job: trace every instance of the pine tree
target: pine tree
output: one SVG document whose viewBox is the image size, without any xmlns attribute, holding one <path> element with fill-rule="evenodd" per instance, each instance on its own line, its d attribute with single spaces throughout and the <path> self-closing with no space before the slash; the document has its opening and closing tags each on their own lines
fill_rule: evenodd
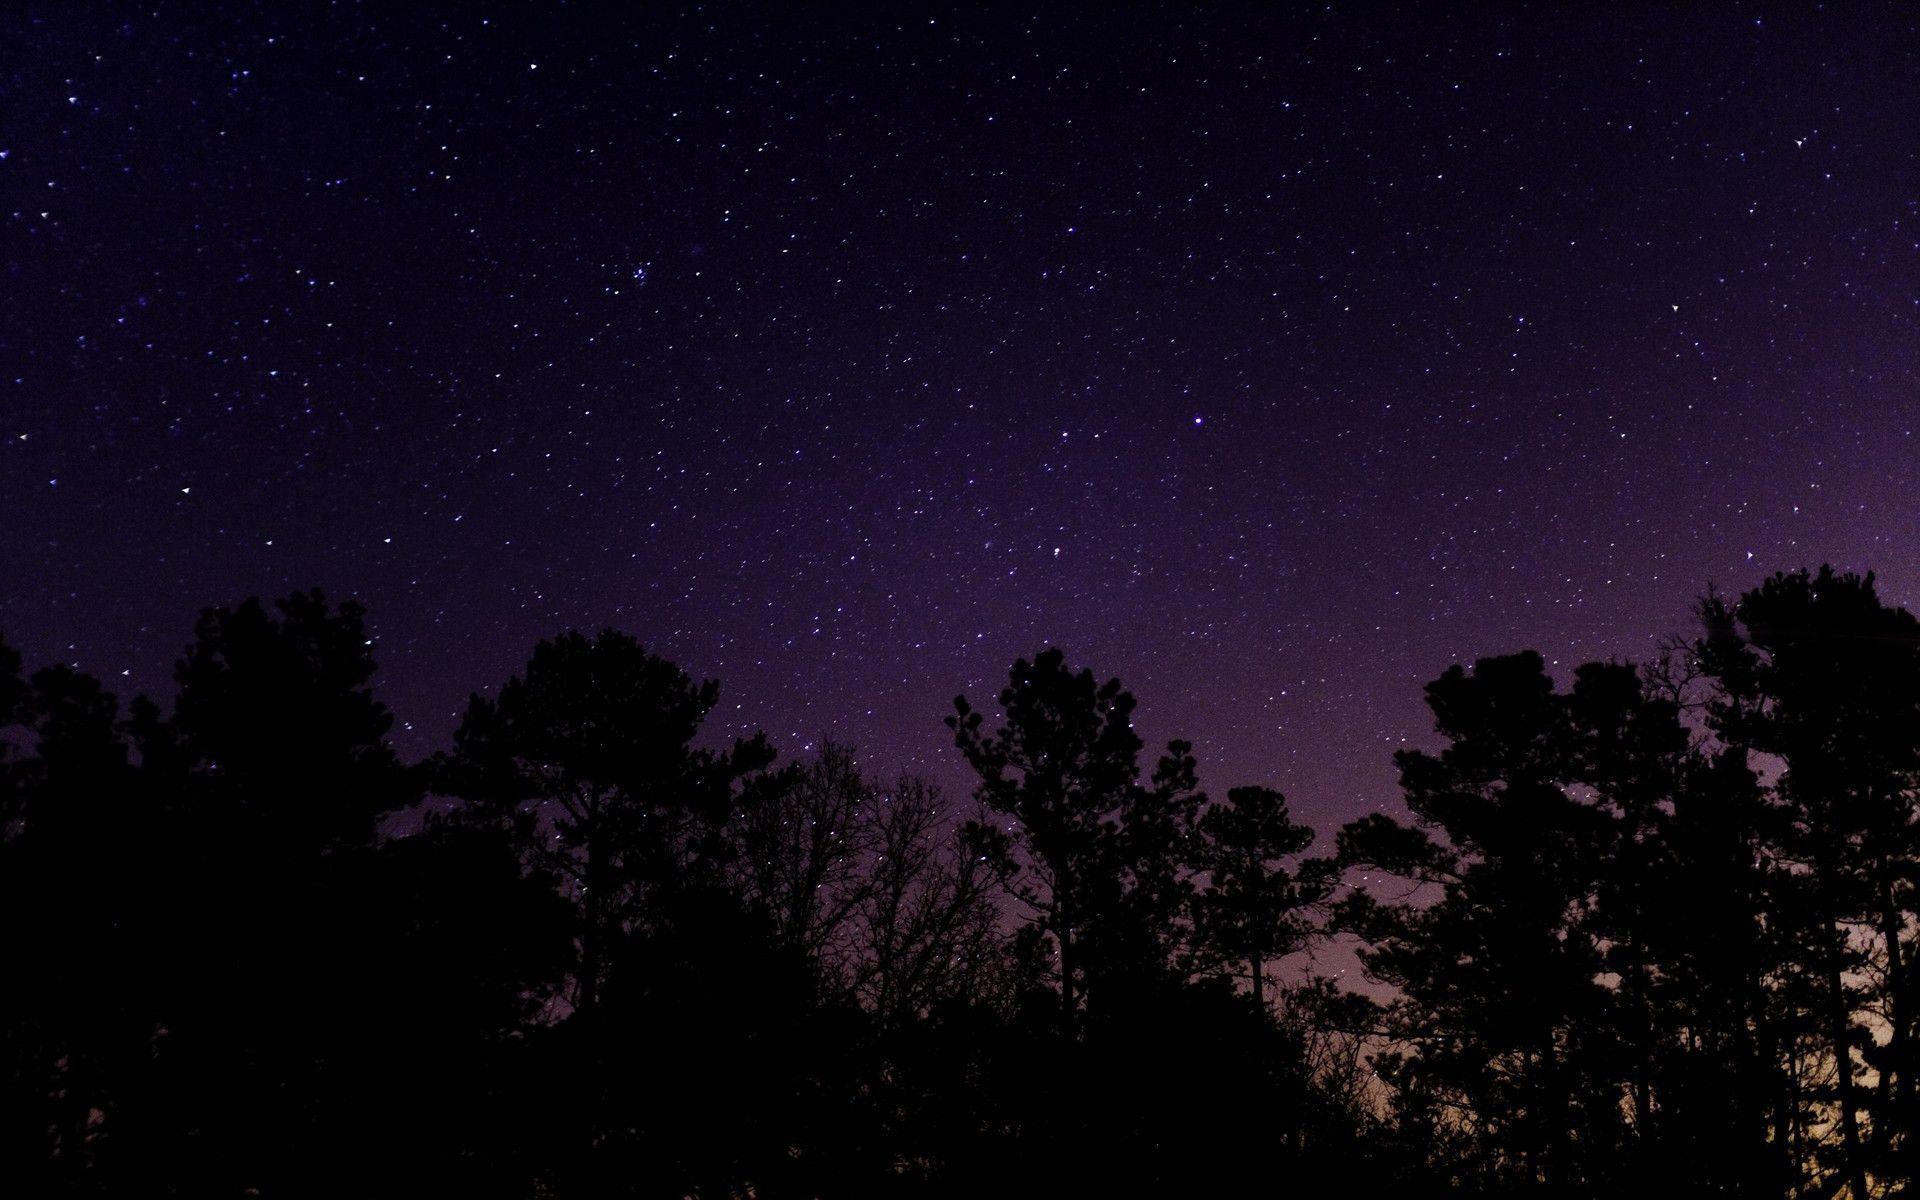
<svg viewBox="0 0 1920 1200">
<path fill-rule="evenodd" d="M 1315 931 L 1310 912 L 1332 892 L 1332 865 L 1324 862 L 1293 863 L 1313 842 L 1314 830 L 1293 821 L 1283 793 L 1263 787 L 1231 788 L 1224 802 L 1205 809 L 1198 821 L 1194 863 L 1208 878 L 1194 900 L 1195 937 L 1203 963 L 1237 964 L 1236 975 L 1247 980 L 1257 1010 L 1267 1011 L 1268 970 L 1284 957 L 1303 948 Z"/>
<path fill-rule="evenodd" d="M 975 822 L 968 828 L 980 855 L 999 870 L 1007 890 L 1033 914 L 1035 927 L 1051 940 L 1058 956 L 1060 1028 L 1072 1038 L 1091 985 L 1103 979 L 1116 984 L 1165 970 L 1170 943 L 1183 923 L 1190 886 L 1181 867 L 1199 796 L 1188 746 L 1173 742 L 1149 782 L 1140 778 L 1141 741 L 1130 725 L 1136 701 L 1115 679 L 1098 685 L 1090 671 L 1071 671 L 1058 649 L 1016 662 L 999 697 L 1004 719 L 994 732 L 985 731 L 981 714 L 960 696 L 947 723 L 979 780 L 977 798 L 1007 825 Z"/>
<path fill-rule="evenodd" d="M 1379 814 L 1348 825 L 1340 834 L 1340 859 L 1366 874 L 1343 898 L 1341 923 L 1368 941 L 1361 958 L 1371 974 L 1399 989 L 1388 1024 L 1409 1052 L 1382 1062 L 1407 1115 L 1435 1114 L 1432 1136 L 1460 1141 L 1469 1156 L 1462 1168 L 1487 1180 L 1542 1186 L 1559 1195 L 1579 1194 L 1598 1165 L 1580 1157 L 1583 1148 L 1614 1145 L 1618 1110 L 1592 1074 L 1593 1034 L 1607 1005 L 1601 948 L 1587 926 L 1604 820 L 1572 793 L 1571 723 L 1564 698 L 1556 694 L 1537 653 L 1479 660 L 1470 673 L 1455 666 L 1427 688 L 1428 702 L 1448 746 L 1437 755 L 1408 750 L 1397 755 L 1411 826 Z M 1382 903 L 1370 889 L 1375 872 L 1399 881 L 1399 896 Z"/>
<path fill-rule="evenodd" d="M 590 1013 L 597 1005 L 614 943 L 640 918 L 649 891 L 715 883 L 730 849 L 725 829 L 735 807 L 738 780 L 766 766 L 773 756 L 761 738 L 716 754 L 693 744 L 718 695 L 717 683 L 696 683 L 672 663 L 650 654 L 632 637 L 609 629 L 591 638 L 575 631 L 538 644 L 523 672 L 507 681 L 495 699 L 473 696 L 456 736 L 456 752 L 440 768 L 448 790 L 468 801 L 473 815 L 504 823 L 516 833 L 529 861 L 561 882 L 578 912 L 578 957 L 572 1001 L 574 1011 Z"/>
<path fill-rule="evenodd" d="M 1916 911 L 1914 880 L 1920 840 L 1914 817 L 1914 791 L 1920 779 L 1920 621 L 1880 601 L 1872 578 L 1823 569 L 1772 576 L 1731 606 L 1711 596 L 1701 610 L 1715 639 L 1706 666 L 1718 692 L 1708 714 L 1717 735 L 1730 745 L 1780 764 L 1772 787 L 1785 821 L 1774 852 L 1787 868 L 1778 881 L 1779 913 L 1794 959 L 1812 985 L 1810 1018 L 1820 1032 L 1831 1083 L 1831 1124 L 1838 1129 L 1839 1147 L 1819 1168 L 1843 1182 L 1854 1200 L 1865 1200 L 1871 1175 L 1879 1174 L 1914 1095 L 1912 1048 L 1916 1022 L 1910 922 Z M 1869 1013 L 1887 1030 L 1884 1041 L 1870 1033 Z"/>
</svg>

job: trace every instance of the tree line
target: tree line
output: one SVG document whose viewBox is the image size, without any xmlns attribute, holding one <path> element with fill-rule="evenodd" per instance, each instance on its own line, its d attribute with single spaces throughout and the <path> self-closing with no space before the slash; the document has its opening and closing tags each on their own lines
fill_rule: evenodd
<svg viewBox="0 0 1920 1200">
<path fill-rule="evenodd" d="M 1879 1197 L 1913 1192 L 1920 1020 L 1920 625 L 1863 577 L 1822 568 L 1699 600 L 1694 629 L 1647 663 L 1590 662 L 1557 681 L 1531 651 L 1454 666 L 1426 687 L 1436 747 L 1397 754 L 1404 816 L 1368 815 L 1317 841 L 1275 789 L 1253 783 L 1206 795 L 1190 743 L 1142 744 L 1130 692 L 1049 650 L 1018 662 L 989 703 L 958 698 L 945 724 L 977 787 L 958 798 L 919 778 L 875 779 L 846 746 L 782 761 L 763 736 L 720 745 L 702 731 L 720 693 L 616 631 L 541 641 L 520 673 L 471 701 L 448 750 L 413 763 L 395 753 L 361 609 L 313 593 L 204 611 L 176 668 L 171 702 L 119 701 L 89 675 L 0 650 L 0 1161 L 12 1195 L 662 1197 L 1267 1195 Z M 1376 987 L 1356 993 L 1312 974 L 1310 949 L 1350 943 Z"/>
</svg>

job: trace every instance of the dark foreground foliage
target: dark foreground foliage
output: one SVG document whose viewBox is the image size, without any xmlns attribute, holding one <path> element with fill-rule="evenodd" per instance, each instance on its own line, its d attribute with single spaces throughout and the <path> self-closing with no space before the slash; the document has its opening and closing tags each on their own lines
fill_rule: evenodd
<svg viewBox="0 0 1920 1200">
<path fill-rule="evenodd" d="M 1774 576 L 1738 599 L 1704 599 L 1697 632 L 1651 664 L 1588 663 L 1557 682 L 1532 652 L 1454 667 L 1428 687 L 1436 748 L 1399 755 L 1405 818 L 1375 814 L 1318 843 L 1267 786 L 1204 795 L 1187 742 L 1150 754 L 1132 728 L 1133 696 L 1050 650 L 1015 664 L 994 705 L 958 700 L 946 724 L 978 787 L 958 803 L 920 779 L 873 780 L 843 746 L 784 763 L 760 737 L 721 747 L 701 732 L 719 693 L 615 631 L 542 641 L 521 673 L 473 701 L 447 754 L 408 764 L 394 753 L 359 608 L 308 595 L 205 612 L 176 671 L 172 704 L 120 703 L 86 674 L 0 657 L 0 1188 L 19 1196 L 704 1197 L 1272 1195 L 1870 1197 L 1913 1191 L 1920 1003 L 1920 622 L 1878 600 L 1871 579 L 1825 571 Z M 1381 1003 L 1309 975 L 1302 952 L 1333 938 L 1355 945 Z"/>
</svg>

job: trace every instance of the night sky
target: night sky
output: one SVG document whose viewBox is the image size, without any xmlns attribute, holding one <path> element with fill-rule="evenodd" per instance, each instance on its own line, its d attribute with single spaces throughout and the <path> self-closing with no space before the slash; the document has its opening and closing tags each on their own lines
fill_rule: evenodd
<svg viewBox="0 0 1920 1200">
<path fill-rule="evenodd" d="M 1321 827 L 1394 801 L 1391 748 L 1427 736 L 1419 686 L 1453 661 L 1536 646 L 1556 663 L 1649 653 L 1709 579 L 1734 589 L 1803 563 L 1877 568 L 1891 600 L 1920 603 L 1920 19 L 1905 5 L 1762 11 L 1687 5 L 1676 15 L 1329 10 L 1174 17 L 1062 9 L 768 14 L 723 5 L 613 16 L 579 4 L 549 11 L 197 5 L 5 7 L 0 35 L 0 630 L 34 662 L 71 661 L 129 692 L 162 690 L 199 606 L 312 586 L 368 604 L 403 750 L 441 747 L 469 690 L 502 681 L 544 634 L 614 624 L 723 687 L 720 733 L 765 728 L 788 751 L 830 735 L 859 745 L 875 768 L 959 773 L 940 720 L 956 691 L 989 698 L 1012 659 L 1053 642 L 1140 695 L 1143 733 L 1194 738 L 1208 787 L 1271 783 Z"/>
</svg>

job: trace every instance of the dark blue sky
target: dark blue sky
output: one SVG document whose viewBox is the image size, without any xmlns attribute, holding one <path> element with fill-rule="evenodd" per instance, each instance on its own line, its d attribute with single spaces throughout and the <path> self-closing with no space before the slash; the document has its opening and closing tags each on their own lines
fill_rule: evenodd
<svg viewBox="0 0 1920 1200">
<path fill-rule="evenodd" d="M 313 585 L 367 602 L 407 749 L 439 746 L 468 690 L 504 679 L 539 635 L 618 624 L 724 688 L 724 723 L 797 750 L 823 732 L 857 743 L 877 767 L 918 766 L 958 778 L 940 721 L 954 691 L 988 695 L 1012 658 L 1051 642 L 1138 692 L 1146 733 L 1195 739 L 1207 785 L 1276 784 L 1319 826 L 1394 801 L 1389 750 L 1428 729 L 1418 688 L 1453 660 L 1535 646 L 1557 661 L 1648 652 L 1710 578 L 1731 587 L 1820 560 L 1879 569 L 1891 600 L 1920 601 L 1920 90 L 1914 10 L 1901 5 L 1647 13 L 1379 8 L 1165 17 L 1057 7 L 767 14 L 729 5 L 618 15 L 580 4 L 532 14 L 470 6 L 58 5 L 12 6 L 0 22 L 0 630 L 34 661 L 69 660 L 132 689 L 159 689 L 200 605 Z"/>
</svg>

